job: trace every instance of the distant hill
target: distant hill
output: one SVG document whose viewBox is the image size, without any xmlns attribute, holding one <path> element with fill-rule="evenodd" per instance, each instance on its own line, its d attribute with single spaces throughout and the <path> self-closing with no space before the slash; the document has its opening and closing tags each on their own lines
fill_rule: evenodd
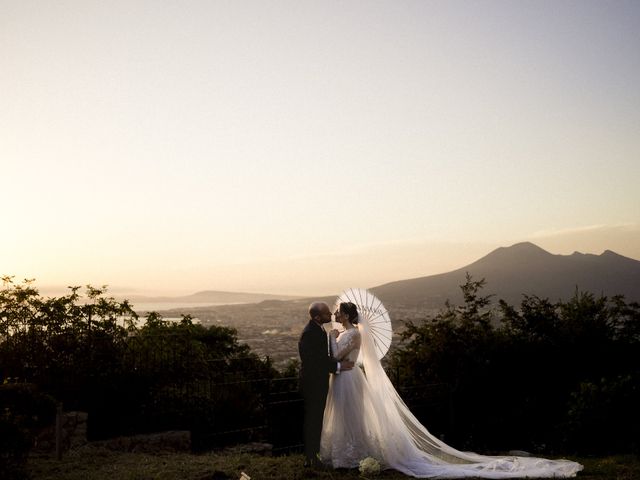
<svg viewBox="0 0 640 480">
<path fill-rule="evenodd" d="M 502 299 L 515 306 L 520 304 L 523 294 L 534 295 L 554 301 L 571 298 L 576 289 L 609 296 L 622 293 L 628 301 L 640 301 L 640 261 L 625 257 L 608 250 L 600 255 L 586 254 L 576 252 L 570 255 L 558 255 L 552 254 L 529 242 L 497 249 L 468 266 L 446 273 L 384 284 L 370 289 L 386 303 L 410 307 L 441 308 L 447 298 L 457 305 L 463 301 L 459 286 L 465 282 L 465 275 L 468 271 L 475 280 L 487 279 L 483 294 L 496 294 L 496 299 Z"/>
<path fill-rule="evenodd" d="M 293 300 L 301 297 L 286 295 L 280 295 L 253 293 L 214 291 L 202 291 L 186 296 L 177 296 L 173 297 L 167 296 L 156 297 L 144 296 L 135 296 L 127 297 L 133 304 L 138 303 L 186 303 L 203 304 L 201 303 L 222 304 L 256 303 L 268 300 Z"/>
</svg>

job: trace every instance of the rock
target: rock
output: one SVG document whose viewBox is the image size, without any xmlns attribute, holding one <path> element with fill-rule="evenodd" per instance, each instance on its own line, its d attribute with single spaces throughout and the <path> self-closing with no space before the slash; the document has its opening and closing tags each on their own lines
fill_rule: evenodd
<svg viewBox="0 0 640 480">
<path fill-rule="evenodd" d="M 81 446 L 87 444 L 87 424 L 88 414 L 85 412 L 79 412 L 73 411 L 63 413 L 61 419 L 61 433 L 62 451 L 66 451 L 72 448 L 76 448 Z M 33 451 L 36 453 L 50 453 L 55 451 L 56 447 L 56 428 L 55 424 L 46 427 L 35 434 L 35 443 Z"/>
</svg>

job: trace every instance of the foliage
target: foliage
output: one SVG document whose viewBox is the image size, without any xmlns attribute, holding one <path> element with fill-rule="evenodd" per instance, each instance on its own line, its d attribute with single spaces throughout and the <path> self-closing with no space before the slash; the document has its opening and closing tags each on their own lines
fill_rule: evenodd
<svg viewBox="0 0 640 480">
<path fill-rule="evenodd" d="M 142 326 L 137 326 L 140 320 L 127 301 L 120 302 L 105 295 L 107 289 L 88 286 L 83 297 L 79 293 L 79 287 L 70 287 L 70 294 L 55 298 L 42 298 L 29 280 L 14 285 L 12 277 L 4 277 L 0 297 L 0 361 L 2 378 L 20 382 L 32 382 L 61 401 L 67 409 L 81 409 L 89 412 L 89 437 L 93 439 L 168 428 L 190 429 L 196 432 L 207 430 L 228 430 L 251 426 L 262 413 L 260 401 L 266 382 L 246 382 L 250 379 L 269 379 L 278 375 L 269 362 L 260 358 L 246 345 L 240 343 L 233 328 L 213 326 L 206 328 L 186 316 L 178 323 L 165 321 L 155 312 L 149 313 Z"/>
<path fill-rule="evenodd" d="M 300 368 L 300 361 L 297 359 L 290 359 L 286 364 L 284 368 L 281 373 L 281 376 L 285 378 L 294 378 L 299 376 Z"/>
<path fill-rule="evenodd" d="M 587 452 L 633 451 L 637 446 L 639 420 L 635 407 L 638 403 L 640 306 L 621 297 L 598 297 L 577 290 L 572 300 L 556 303 L 526 294 L 518 308 L 481 294 L 486 282 L 468 277 L 462 288 L 465 302 L 457 307 L 448 302 L 435 317 L 406 323 L 401 345 L 390 357 L 390 368 L 397 373 L 399 384 L 419 390 L 431 383 L 449 386 L 449 415 L 433 409 L 424 420 L 434 434 L 446 436 L 447 442 L 461 448 L 487 451 L 517 448 L 550 451 L 574 448 Z M 295 384 L 299 365 L 292 361 L 281 374 L 238 340 L 236 330 L 226 327 L 203 327 L 185 315 L 180 322 L 165 322 L 158 313 L 149 314 L 142 325 L 129 304 L 106 296 L 106 288 L 88 287 L 83 297 L 76 286 L 65 297 L 43 299 L 29 280 L 17 285 L 7 276 L 0 292 L 0 379 L 20 384 L 30 383 L 64 403 L 65 408 L 88 410 L 90 439 L 164 429 L 189 429 L 197 449 L 260 438 L 254 428 L 268 420 L 273 425 L 285 425 L 273 439 L 281 446 L 291 445 L 300 428 L 292 419 L 301 415 Z M 16 445 L 29 438 L 13 409 L 0 426 Z M 265 413 L 265 396 L 275 397 L 280 408 Z M 33 403 L 27 410 L 39 411 Z"/>
<path fill-rule="evenodd" d="M 467 383 L 466 379 L 480 374 L 488 359 L 480 357 L 490 348 L 488 344 L 493 341 L 492 312 L 483 310 L 490 302 L 488 295 L 484 297 L 479 296 L 479 292 L 485 283 L 484 279 L 475 283 L 468 275 L 467 282 L 463 287 L 465 305 L 453 307 L 447 299 L 444 309 L 432 320 L 421 323 L 407 322 L 401 336 L 404 341 L 411 340 L 395 352 L 390 365 L 400 367 L 400 384 L 439 382 L 451 383 L 456 388 Z"/>
<path fill-rule="evenodd" d="M 39 392 L 34 384 L 18 384 L 6 382 L 0 386 L 0 478 L 27 478 L 25 469 L 28 452 L 33 444 L 35 431 L 53 421 L 55 413 L 55 402 L 53 398 Z"/>
<path fill-rule="evenodd" d="M 62 401 L 69 408 L 83 408 L 87 402 L 88 386 L 115 377 L 119 372 L 117 359 L 122 356 L 129 333 L 138 317 L 127 302 L 118 302 L 110 297 L 104 297 L 106 286 L 99 290 L 88 285 L 83 303 L 78 292 L 80 287 L 70 287 L 70 293 L 61 297 L 43 299 L 28 279 L 21 285 L 14 285 L 11 277 L 3 277 L 4 286 L 0 291 L 0 363 L 2 367 L 2 377 L 33 382 Z"/>
<path fill-rule="evenodd" d="M 0 478 L 7 479 L 17 479 L 28 478 L 26 471 L 26 465 L 28 453 L 31 447 L 31 440 L 28 432 L 14 421 L 7 412 L 0 418 Z"/>
<path fill-rule="evenodd" d="M 250 428 L 260 423 L 259 418 L 262 414 L 260 401 L 267 383 L 258 381 L 275 377 L 277 373 L 268 360 L 263 360 L 250 350 L 247 345 L 239 343 L 236 330 L 228 327 L 212 326 L 208 328 L 195 324 L 190 316 L 183 316 L 181 323 L 164 322 L 158 314 L 151 313 L 144 326 L 129 339 L 128 370 L 135 379 L 135 385 L 131 385 L 136 394 L 136 401 L 132 410 L 139 408 L 139 415 L 132 415 L 133 426 L 139 420 L 136 430 L 145 431 L 156 429 L 185 428 L 192 431 L 196 448 L 218 443 L 224 443 L 230 439 L 221 438 L 209 440 L 206 445 L 200 445 L 203 435 L 213 430 L 220 432 Z"/>
<path fill-rule="evenodd" d="M 402 337 L 403 345 L 392 354 L 391 367 L 400 373 L 400 384 L 446 383 L 451 386 L 452 421 L 440 431 L 460 447 L 490 450 L 517 447 L 532 450 L 579 448 L 585 452 L 583 439 L 590 438 L 591 451 L 631 451 L 638 431 L 638 416 L 632 406 L 638 397 L 636 386 L 640 368 L 637 352 L 639 345 L 640 306 L 636 303 L 627 304 L 622 297 L 599 297 L 579 291 L 568 301 L 553 303 L 546 299 L 524 295 L 520 307 L 516 308 L 501 300 L 496 308 L 492 308 L 490 297 L 479 294 L 486 281 L 474 281 L 468 274 L 463 289 L 464 305 L 454 307 L 448 302 L 436 316 L 419 322 L 407 322 Z M 616 441 L 609 439 L 615 433 Z"/>
<path fill-rule="evenodd" d="M 629 450 L 638 451 L 640 431 L 640 414 L 637 407 L 640 403 L 640 373 L 620 375 L 613 378 L 602 378 L 598 380 L 582 382 L 576 391 L 572 392 L 568 407 L 568 429 L 567 433 L 570 443 L 576 446 L 580 451 L 588 453 L 605 452 L 616 452 Z"/>
</svg>

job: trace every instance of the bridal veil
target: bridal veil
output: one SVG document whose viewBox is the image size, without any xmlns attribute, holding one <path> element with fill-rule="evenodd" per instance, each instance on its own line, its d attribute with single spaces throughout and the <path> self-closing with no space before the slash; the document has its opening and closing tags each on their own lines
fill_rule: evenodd
<svg viewBox="0 0 640 480">
<path fill-rule="evenodd" d="M 422 478 L 451 478 L 476 477 L 500 479 L 505 478 L 535 477 L 539 478 L 572 477 L 583 468 L 581 464 L 566 460 L 550 460 L 541 458 L 508 456 L 486 456 L 468 452 L 461 452 L 446 444 L 430 433 L 411 412 L 400 397 L 385 372 L 376 353 L 368 321 L 364 316 L 360 314 L 358 326 L 361 337 L 361 345 L 358 361 L 363 367 L 367 385 L 362 390 L 364 395 L 361 413 L 368 430 L 375 438 L 368 441 L 375 447 L 370 456 L 380 456 L 378 460 L 388 468 L 392 468 L 411 476 Z M 332 408 L 343 408 L 340 404 Z"/>
</svg>

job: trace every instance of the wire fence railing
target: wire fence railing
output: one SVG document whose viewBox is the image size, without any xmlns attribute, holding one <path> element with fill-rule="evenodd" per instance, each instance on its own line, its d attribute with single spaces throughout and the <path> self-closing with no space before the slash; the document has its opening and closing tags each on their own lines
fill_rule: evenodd
<svg viewBox="0 0 640 480">
<path fill-rule="evenodd" d="M 163 335 L 158 337 L 129 338 L 125 344 L 114 346 L 106 339 L 95 339 L 90 348 L 83 351 L 68 351 L 66 356 L 53 357 L 51 362 L 28 361 L 0 367 L 3 380 L 12 377 L 35 384 L 64 403 L 65 410 L 82 409 L 89 411 L 89 435 L 93 440 L 115 436 L 178 429 L 191 431 L 194 450 L 203 450 L 256 441 L 270 443 L 275 454 L 301 451 L 302 445 L 303 405 L 298 386 L 298 377 L 290 372 L 286 375 L 273 368 L 269 357 L 260 357 L 254 354 L 215 357 L 198 343 L 174 336 Z M 392 372 L 390 376 L 404 400 L 419 418 L 423 415 L 450 419 L 450 395 L 447 385 L 400 385 L 398 372 Z"/>
</svg>

